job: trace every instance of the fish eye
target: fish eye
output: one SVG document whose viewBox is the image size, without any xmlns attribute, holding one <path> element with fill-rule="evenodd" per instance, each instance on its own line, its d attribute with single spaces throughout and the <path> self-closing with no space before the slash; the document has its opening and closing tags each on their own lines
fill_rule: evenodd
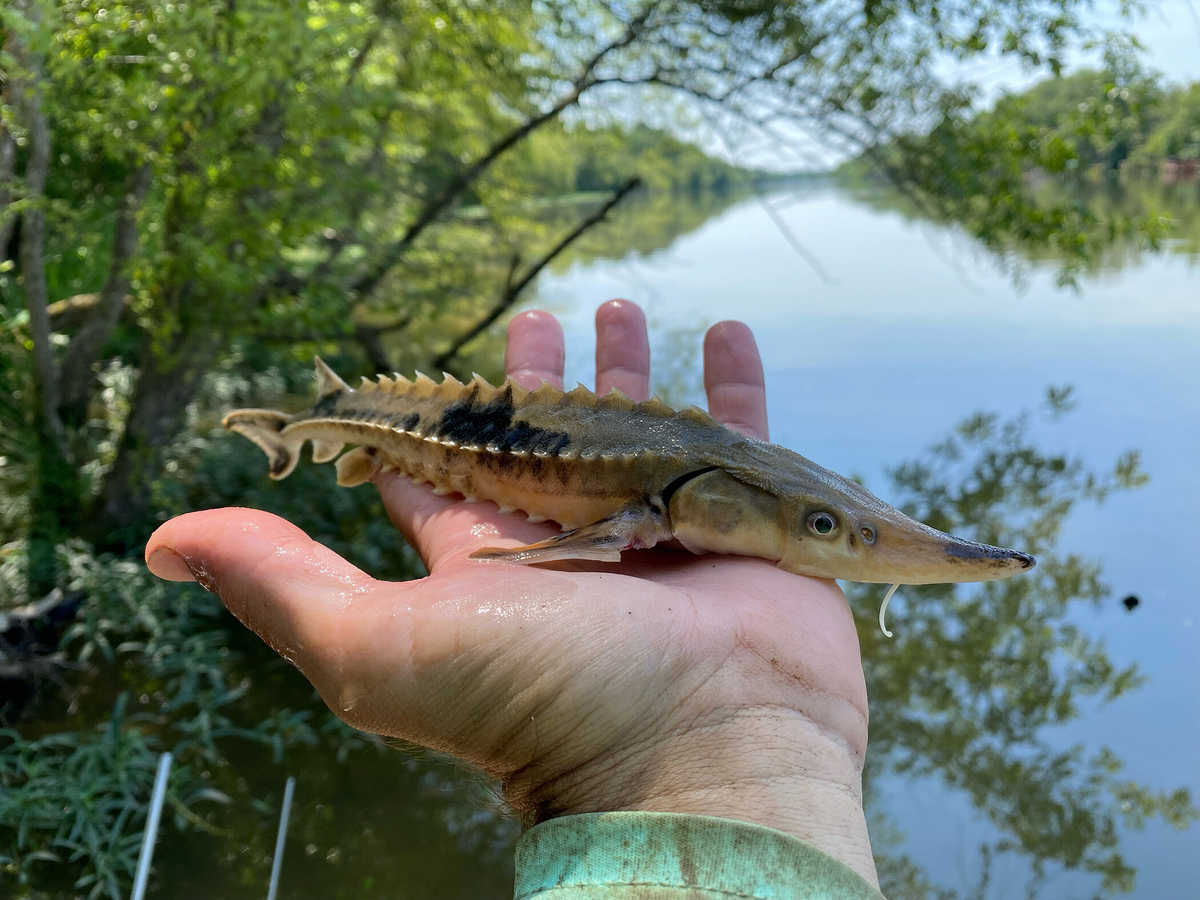
<svg viewBox="0 0 1200 900">
<path fill-rule="evenodd" d="M 816 512 L 809 516 L 807 523 L 809 529 L 816 534 L 822 536 L 826 536 L 831 534 L 837 529 L 837 521 L 833 516 L 826 512 Z"/>
<path fill-rule="evenodd" d="M 876 539 L 876 531 L 871 525 L 862 525 L 860 528 L 860 533 L 862 537 L 867 544 L 873 544 Z"/>
</svg>

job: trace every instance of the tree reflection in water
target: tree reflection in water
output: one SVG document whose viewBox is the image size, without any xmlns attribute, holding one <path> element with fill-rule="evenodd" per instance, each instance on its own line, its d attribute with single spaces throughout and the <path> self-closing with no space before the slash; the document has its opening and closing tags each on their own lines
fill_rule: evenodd
<svg viewBox="0 0 1200 900">
<path fill-rule="evenodd" d="M 974 893 L 985 894 L 993 858 L 1012 853 L 1026 859 L 1032 876 L 1026 890 L 1033 896 L 1050 866 L 1095 873 L 1105 892 L 1132 890 L 1136 872 L 1121 855 L 1119 828 L 1139 828 L 1152 817 L 1185 829 L 1197 815 L 1186 788 L 1161 793 L 1121 778 L 1123 764 L 1107 747 L 1055 746 L 1051 729 L 1078 717 L 1085 701 L 1092 707 L 1110 702 L 1142 684 L 1136 667 L 1116 668 L 1101 641 L 1080 629 L 1076 609 L 1098 604 L 1110 594 L 1099 562 L 1058 550 L 1058 541 L 1072 509 L 1079 503 L 1099 503 L 1112 491 L 1135 489 L 1146 481 L 1135 450 L 1124 453 L 1107 474 L 1090 471 L 1080 460 L 1042 451 L 1031 438 L 1029 414 L 1003 421 L 993 414 L 972 416 L 921 458 L 892 468 L 889 500 L 931 526 L 991 544 L 1024 548 L 1038 556 L 1038 567 L 1022 577 L 979 585 L 908 586 L 898 595 L 891 641 L 880 633 L 876 613 L 885 585 L 849 585 L 847 591 L 859 629 L 871 702 L 871 743 L 865 787 L 869 801 L 888 772 L 911 778 L 934 777 L 963 794 L 998 829 L 999 837 L 981 849 L 982 875 Z M 877 845 L 884 893 L 897 898 L 958 896 L 933 885 L 909 857 L 890 855 Z M 1050 390 L 1044 413 L 1055 421 L 1070 411 L 1070 389 Z M 877 843 L 898 845 L 900 836 L 878 816 Z"/>
</svg>

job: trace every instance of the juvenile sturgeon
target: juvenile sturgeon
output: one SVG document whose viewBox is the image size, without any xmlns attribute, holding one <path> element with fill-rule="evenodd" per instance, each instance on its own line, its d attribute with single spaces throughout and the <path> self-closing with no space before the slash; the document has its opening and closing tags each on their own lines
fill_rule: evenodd
<svg viewBox="0 0 1200 900">
<path fill-rule="evenodd" d="M 546 383 L 530 392 L 508 379 L 498 388 L 478 376 L 465 385 L 447 374 L 439 385 L 425 376 L 367 379 L 355 391 L 316 358 L 318 400 L 309 411 L 295 415 L 249 408 L 228 413 L 223 426 L 248 437 L 268 454 L 272 479 L 284 479 L 295 467 L 303 444 L 311 439 L 316 463 L 334 460 L 348 443 L 358 445 L 336 459 L 337 483 L 349 487 L 366 481 L 382 468 L 391 468 L 442 493 L 495 502 L 502 512 L 524 511 L 532 521 L 553 520 L 564 530 L 557 536 L 515 549 L 484 548 L 471 558 L 529 564 L 571 559 L 619 562 L 621 551 L 675 540 L 690 551 L 762 557 L 795 574 L 893 585 L 994 580 L 1031 569 L 1036 561 L 1028 553 L 976 543 L 938 531 L 901 513 L 857 484 L 785 448 L 731 431 L 696 406 L 676 412 L 656 398 L 638 404 L 616 390 L 601 397 L 581 386 L 566 393 Z"/>
</svg>

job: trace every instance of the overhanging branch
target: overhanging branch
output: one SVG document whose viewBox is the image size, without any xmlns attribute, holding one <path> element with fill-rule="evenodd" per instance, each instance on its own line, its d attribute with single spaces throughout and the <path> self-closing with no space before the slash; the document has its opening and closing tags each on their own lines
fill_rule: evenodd
<svg viewBox="0 0 1200 900">
<path fill-rule="evenodd" d="M 440 191 L 429 200 L 401 236 L 384 250 L 374 265 L 352 281 L 347 287 L 359 299 L 372 293 L 423 231 L 431 224 L 502 155 L 538 128 L 556 118 L 564 111 L 578 102 L 583 93 L 598 83 L 594 71 L 609 54 L 626 47 L 639 36 L 654 8 L 653 4 L 641 15 L 632 21 L 620 37 L 599 50 L 584 64 L 568 92 L 546 111 L 525 121 L 490 146 L 487 151 L 468 167 L 461 171 Z"/>
<path fill-rule="evenodd" d="M 20 248 L 20 265 L 29 315 L 40 402 L 40 413 L 47 433 L 61 456 L 66 459 L 68 450 L 63 424 L 58 414 L 59 376 L 51 344 L 44 251 L 46 228 L 44 194 L 49 167 L 50 137 L 48 122 L 42 105 L 41 60 L 14 32 L 7 42 L 19 68 L 14 81 L 14 93 L 28 132 L 29 150 L 25 165 L 24 180 L 26 205 L 23 212 Z M 36 3 L 25 3 L 22 10 L 35 26 L 40 24 L 40 10 Z"/>
<path fill-rule="evenodd" d="M 479 322 L 455 340 L 451 347 L 435 358 L 434 367 L 442 370 L 463 347 L 489 327 L 507 310 L 513 305 L 523 291 L 546 266 L 588 230 L 605 219 L 607 215 L 623 198 L 640 185 L 640 178 L 635 176 L 626 181 L 601 207 L 584 219 L 543 256 L 536 261 L 515 281 L 516 262 L 511 267 L 505 289 L 499 300 Z"/>
<path fill-rule="evenodd" d="M 92 378 L 92 366 L 115 329 L 124 309 L 131 280 L 129 265 L 138 245 L 137 214 L 151 184 L 151 169 L 148 163 L 143 163 L 129 173 L 124 186 L 115 225 L 110 267 L 104 287 L 91 315 L 69 343 L 62 361 L 60 376 L 60 409 L 66 419 L 79 421 L 86 403 Z"/>
</svg>

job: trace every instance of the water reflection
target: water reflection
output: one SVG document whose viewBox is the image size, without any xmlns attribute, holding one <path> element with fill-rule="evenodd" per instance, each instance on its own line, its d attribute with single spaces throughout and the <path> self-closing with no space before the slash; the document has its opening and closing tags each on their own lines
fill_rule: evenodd
<svg viewBox="0 0 1200 900">
<path fill-rule="evenodd" d="M 1099 220 L 1113 223 L 1112 240 L 1083 269 L 1091 274 L 1114 271 L 1141 264 L 1149 253 L 1158 251 L 1200 260 L 1200 188 L 1195 180 L 1169 184 L 1155 178 L 1126 178 L 1121 181 L 1092 181 L 1069 186 L 1049 178 L 1036 184 L 1036 192 L 1050 203 L 1073 198 Z M 885 189 L 866 187 L 841 187 L 840 193 L 854 202 L 876 210 L 900 213 L 909 222 L 924 222 L 927 218 L 901 195 Z M 1029 247 L 1023 245 L 1017 248 L 1026 263 L 1057 263 L 1064 257 L 1052 246 Z M 1165 236 L 1160 245 L 1153 247 L 1133 232 L 1132 223 L 1146 220 L 1157 223 Z"/>
<path fill-rule="evenodd" d="M 1187 790 L 1157 791 L 1126 779 L 1121 761 L 1106 746 L 1053 746 L 1045 731 L 1074 719 L 1097 700 L 1108 703 L 1143 684 L 1135 666 L 1115 665 L 1101 641 L 1087 634 L 1072 615 L 1075 606 L 1098 605 L 1112 595 L 1099 562 L 1058 549 L 1061 527 L 1078 503 L 1100 503 L 1111 492 L 1138 488 L 1146 482 L 1135 451 L 1121 455 L 1108 473 L 1090 471 L 1079 459 L 1042 451 L 1030 437 L 1029 415 L 1002 421 L 994 415 L 977 415 L 921 458 L 891 469 L 892 488 L 906 512 L 938 528 L 986 542 L 1026 548 L 1038 556 L 1039 566 L 1027 576 L 976 586 L 935 585 L 905 587 L 896 610 L 895 640 L 883 639 L 871 610 L 881 594 L 877 586 L 851 586 L 848 592 L 857 618 L 867 668 L 873 735 L 866 790 L 887 771 L 913 778 L 935 776 L 966 795 L 996 828 L 996 838 L 981 848 L 979 895 L 985 894 L 992 859 L 1005 853 L 1025 857 L 1028 867 L 1027 894 L 1038 896 L 1047 868 L 1070 867 L 1098 875 L 1104 893 L 1132 890 L 1136 872 L 1121 853 L 1118 824 L 1138 828 L 1149 818 L 1158 817 L 1181 829 L 1197 817 Z M 887 895 L 909 897 L 935 894 L 910 859 L 883 855 L 881 870 Z M 1051 391 L 1045 413 L 1055 420 L 1067 412 L 1069 392 Z"/>
</svg>

